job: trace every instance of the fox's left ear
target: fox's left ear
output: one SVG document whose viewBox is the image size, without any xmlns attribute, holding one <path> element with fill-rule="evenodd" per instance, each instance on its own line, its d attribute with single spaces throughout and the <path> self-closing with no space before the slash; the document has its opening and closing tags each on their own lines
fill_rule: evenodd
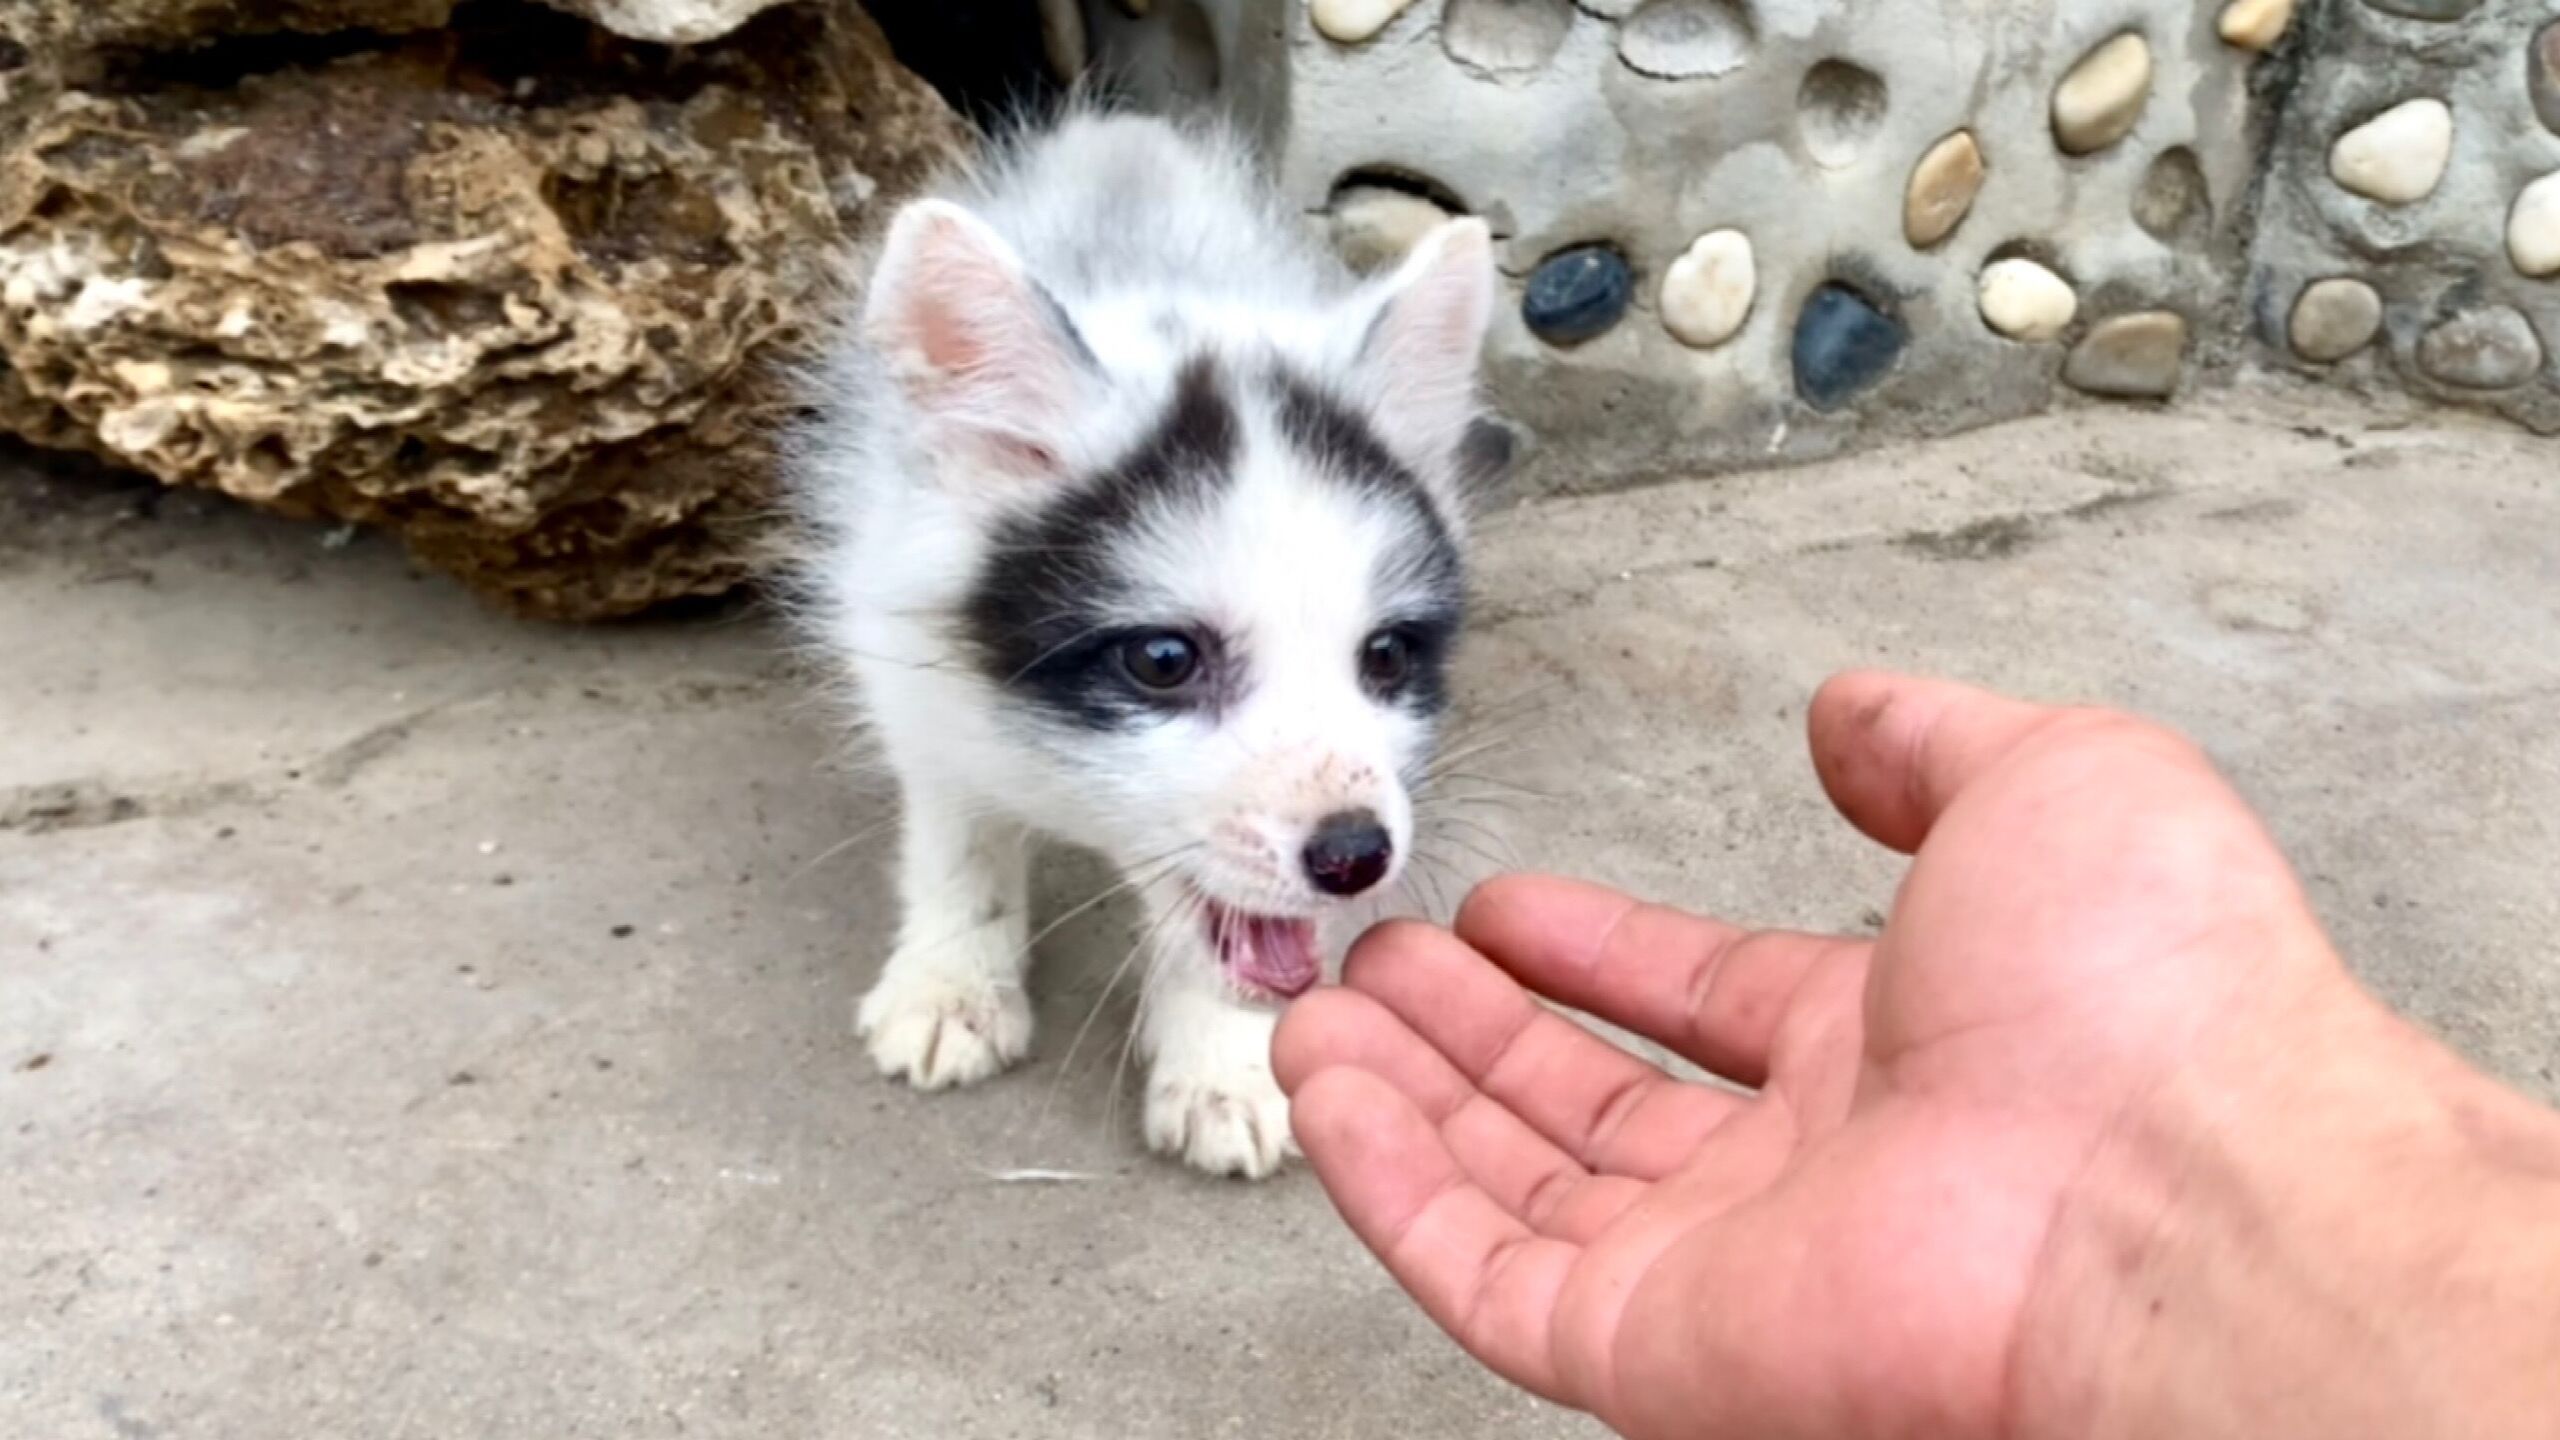
<svg viewBox="0 0 2560 1440">
<path fill-rule="evenodd" d="M 1441 472 L 1458 463 L 1476 417 L 1477 374 L 1498 288 L 1488 227 L 1481 218 L 1467 217 L 1451 221 L 1424 238 L 1397 269 L 1368 292 L 1368 323 L 1358 362 L 1371 385 L 1376 423 L 1392 448 Z"/>
</svg>

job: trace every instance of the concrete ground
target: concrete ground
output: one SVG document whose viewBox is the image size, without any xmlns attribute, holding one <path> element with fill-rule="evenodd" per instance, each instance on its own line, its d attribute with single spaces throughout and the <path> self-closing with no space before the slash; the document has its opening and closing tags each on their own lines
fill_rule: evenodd
<svg viewBox="0 0 2560 1440">
<path fill-rule="evenodd" d="M 1486 1381 L 1393 1294 L 1302 1173 L 1261 1189 L 1202 1181 L 1137 1150 L 1114 1013 L 1068 1065 L 1067 1037 L 1097 1003 L 1127 917 L 1088 916 L 1047 946 L 1038 1062 L 983 1091 L 921 1100 L 872 1078 L 847 1033 L 884 932 L 880 787 L 829 771 L 834 732 L 755 615 L 567 632 L 500 620 L 382 546 L 128 487 L 0 475 L 0 1432 L 49 1440 L 291 1436 L 1492 1437 L 1579 1435 L 1587 1428 Z M 2078 413 L 1821 468 L 1532 506 L 1491 526 L 1469 707 L 1494 745 L 1477 768 L 1542 795 L 1449 828 L 1444 888 L 1503 859 L 1556 867 L 1756 921 L 1857 928 L 1878 920 L 1895 866 L 1829 819 L 1799 755 L 1804 699 L 1834 666 L 1875 661 L 2150 710 L 2198 733 L 2269 813 L 2366 977 L 2500 1075 L 2560 1100 L 2560 451 L 2513 432 L 2261 396 L 2240 410 Z M 1068 858 L 1044 882 L 1059 907 L 1096 877 Z M 1001 1178 L 1026 1166 L 1084 1175 L 1052 1184 Z"/>
</svg>

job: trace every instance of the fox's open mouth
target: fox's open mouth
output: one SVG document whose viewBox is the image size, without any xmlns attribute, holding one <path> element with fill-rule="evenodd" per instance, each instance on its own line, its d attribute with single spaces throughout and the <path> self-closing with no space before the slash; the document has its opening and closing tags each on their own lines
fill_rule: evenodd
<svg viewBox="0 0 2560 1440">
<path fill-rule="evenodd" d="M 1204 896 L 1202 922 L 1225 975 L 1240 989 L 1257 998 L 1278 1001 L 1292 1000 L 1314 987 L 1323 976 L 1315 923 L 1311 918 L 1263 916 L 1246 913 Z"/>
</svg>

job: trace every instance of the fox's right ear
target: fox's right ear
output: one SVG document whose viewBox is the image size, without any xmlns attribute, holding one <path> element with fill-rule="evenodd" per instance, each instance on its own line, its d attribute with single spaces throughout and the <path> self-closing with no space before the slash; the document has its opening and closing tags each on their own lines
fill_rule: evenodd
<svg viewBox="0 0 2560 1440">
<path fill-rule="evenodd" d="M 1066 461 L 1060 447 L 1097 377 L 1092 356 L 1062 308 L 1032 277 L 1000 235 L 968 211 L 945 200 L 921 200 L 902 208 L 892 223 L 865 298 L 861 331 L 928 427 L 927 444 L 966 447 L 975 469 L 995 469 L 1030 480 L 1064 477 Z"/>
<path fill-rule="evenodd" d="M 1366 293 L 1381 296 L 1366 323 L 1361 353 L 1382 434 L 1404 454 L 1437 474 L 1442 460 L 1455 455 L 1463 467 L 1477 463 L 1464 447 L 1481 440 L 1469 432 L 1477 413 L 1478 372 L 1499 286 L 1489 229 L 1481 218 L 1463 217 L 1446 222 L 1419 242 L 1398 269 Z"/>
</svg>

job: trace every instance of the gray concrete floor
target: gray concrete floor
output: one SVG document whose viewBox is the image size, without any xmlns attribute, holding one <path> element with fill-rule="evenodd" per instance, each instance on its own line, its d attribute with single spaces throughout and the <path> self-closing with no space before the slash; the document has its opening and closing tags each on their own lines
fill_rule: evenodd
<svg viewBox="0 0 2560 1440">
<path fill-rule="evenodd" d="M 380 546 L 146 491 L 0 475 L 0 1199 L 0 1432 L 35 1438 L 525 1435 L 1547 1437 L 1585 1428 L 1490 1384 L 1396 1299 L 1302 1173 L 1263 1189 L 1207 1182 L 1144 1159 L 1134 1141 L 1115 1014 L 1068 1064 L 1066 1038 L 1098 1003 L 1126 916 L 1089 916 L 1048 946 L 1038 1062 L 980 1092 L 921 1100 L 872 1079 L 847 1035 L 853 998 L 882 953 L 881 789 L 832 767 L 833 731 L 754 614 L 579 632 L 502 621 Z M 2234 410 L 2079 413 L 1824 468 L 1537 505 L 1488 531 L 1487 614 L 1467 670 L 1487 773 L 1540 794 L 1447 830 L 1444 889 L 1505 859 L 1566 869 L 1759 922 L 1862 928 L 1887 904 L 1895 866 L 1830 820 L 1799 756 L 1805 696 L 1834 666 L 1875 661 L 2150 710 L 2198 733 L 2272 816 L 2360 969 L 2390 997 L 2508 1079 L 2560 1099 L 2560 470 L 2550 443 L 2443 419 L 2386 421 L 2286 396 Z M 1058 906 L 1096 878 L 1068 858 L 1044 882 Z M 1040 1185 L 997 1178 L 1027 1166 L 1090 1177 Z"/>
</svg>

